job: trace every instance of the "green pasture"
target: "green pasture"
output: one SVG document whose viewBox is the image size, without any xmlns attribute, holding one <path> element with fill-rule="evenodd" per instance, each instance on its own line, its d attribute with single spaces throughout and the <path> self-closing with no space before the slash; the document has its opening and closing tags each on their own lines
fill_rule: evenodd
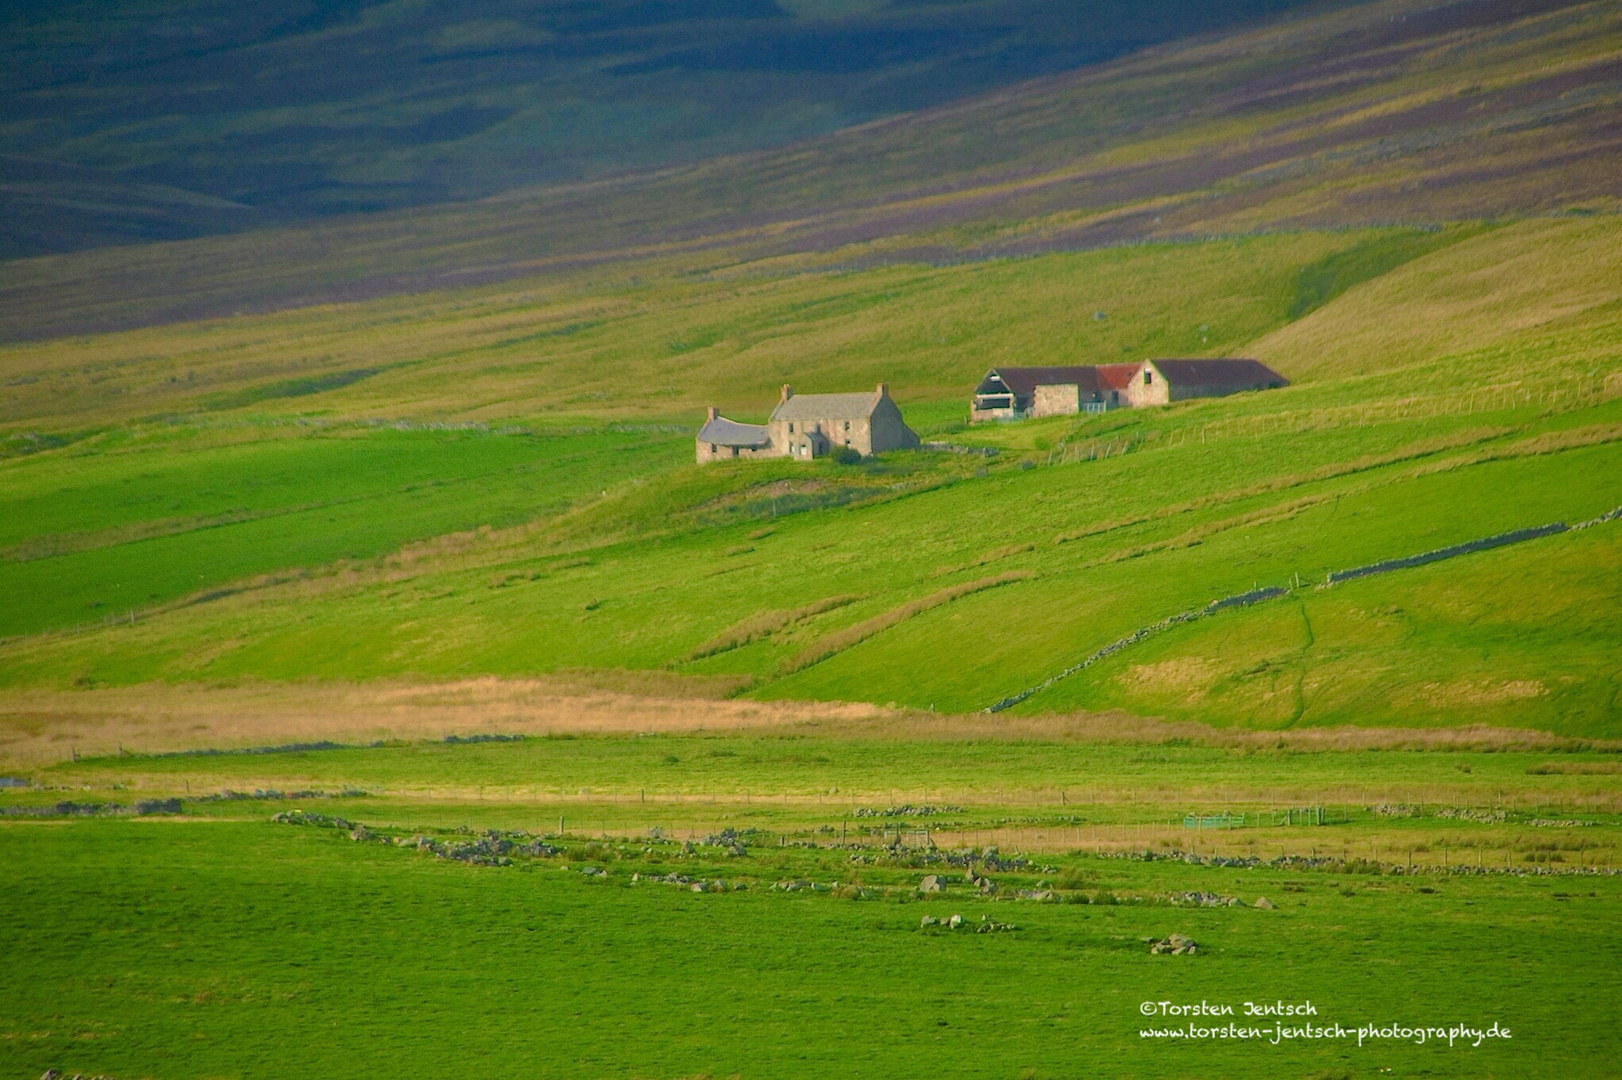
<svg viewBox="0 0 1622 1080">
<path fill-rule="evenodd" d="M 9 972 L 0 996 L 0 1063 L 21 1076 L 54 1068 L 119 1076 L 440 1075 L 471 1070 L 490 1076 L 935 1076 L 1605 1076 L 1617 1042 L 1603 1015 L 1617 993 L 1616 878 L 1400 876 L 1211 867 L 1078 856 L 1040 856 L 1022 871 L 996 872 L 998 900 L 959 884 L 926 901 L 910 893 L 928 868 L 887 867 L 883 852 L 763 847 L 743 857 L 669 843 L 569 844 L 564 855 L 501 867 L 468 866 L 322 829 L 271 824 L 264 818 L 214 821 L 100 820 L 0 825 L 7 875 L 0 932 Z M 1140 1038 L 1142 1002 L 1229 1003 L 1311 1001 L 1318 1023 L 1507 1026 L 1513 1036 L 1477 1047 L 1406 1041 L 1156 1042 Z M 1272 900 L 1276 907 L 1176 908 L 1166 898 L 1184 890 Z M 989 935 L 918 928 L 924 914 L 1014 925 Z M 1150 956 L 1147 942 L 1178 932 L 1199 942 L 1197 956 Z M 744 889 L 717 894 L 643 880 L 667 872 Z M 1071 904 L 1012 900 L 1017 890 L 1056 880 Z M 789 878 L 842 887 L 842 892 L 774 893 L 769 884 Z"/>
<path fill-rule="evenodd" d="M 743 798 L 751 792 L 822 801 L 824 815 L 879 801 L 1044 806 L 1090 803 L 1160 805 L 1163 799 L 1202 800 L 1236 799 L 1248 805 L 1356 801 L 1475 805 L 1513 798 L 1532 809 L 1614 786 L 1605 775 L 1537 770 L 1537 766 L 1610 762 L 1609 754 L 1518 751 L 1432 753 L 1412 751 L 1312 752 L 986 738 L 897 739 L 788 730 L 783 732 L 613 736 L 566 735 L 474 744 L 414 741 L 379 746 L 259 753 L 183 753 L 92 758 L 55 765 L 32 774 L 37 783 L 70 793 L 82 783 L 99 789 L 116 782 L 134 798 L 206 793 L 215 789 L 360 789 L 376 795 L 448 792 L 447 798 L 484 789 L 494 798 L 556 799 L 590 795 L 611 803 L 637 803 L 639 795 Z"/>
<path fill-rule="evenodd" d="M 1287 752 L 1280 749 L 953 736 L 920 717 L 911 737 L 805 729 L 466 742 L 397 741 L 369 747 L 89 758 L 33 770 L 2 798 L 0 940 L 11 972 L 0 993 L 0 1067 L 22 1074 L 54 1068 L 115 1076 L 294 1076 L 339 1071 L 403 1075 L 781 1076 L 815 1071 L 878 1076 L 1603 1076 L 1617 1039 L 1600 1017 L 1616 993 L 1617 809 L 1614 754 L 1585 750 Z M 1148 1040 L 1140 1031 L 1180 1027 L 1180 1017 L 1142 1017 L 1142 1003 L 1312 1002 L 1316 1024 L 1508 1028 L 1512 1037 L 1467 1047 L 1435 1040 Z M 445 849 L 488 842 L 490 829 L 552 850 L 510 851 L 508 865 L 471 865 L 418 850 L 419 836 Z M 62 802 L 124 806 L 116 816 L 48 816 Z M 1192 937 L 1195 955 L 1151 955 L 1150 941 Z M 288 813 L 347 820 L 340 828 L 272 822 Z M 925 874 L 945 875 L 945 893 L 919 893 Z M 967 929 L 920 926 L 958 914 Z M 995 893 L 964 880 L 971 865 Z"/>
<path fill-rule="evenodd" d="M 315 568 L 340 560 L 366 560 L 397 550 L 405 543 L 482 526 L 508 526 L 557 514 L 630 473 L 665 468 L 686 455 L 688 443 L 665 432 L 605 429 L 584 434 L 370 429 L 340 426 L 332 430 L 164 428 L 106 435 L 59 453 L 0 462 L 0 543 L 9 557 L 0 562 L 0 634 L 10 635 L 113 618 L 264 573 Z"/>
<path fill-rule="evenodd" d="M 404 740 L 364 746 L 111 756 L 66 762 L 28 772 L 32 787 L 11 793 L 7 804 L 42 809 L 61 802 L 122 804 L 178 798 L 190 818 L 235 819 L 301 807 L 393 828 L 479 826 L 547 833 L 639 835 L 656 828 L 683 839 L 731 826 L 789 840 L 888 835 L 893 828 L 932 829 L 954 843 L 1056 851 L 1194 847 L 1244 855 L 1325 853 L 1378 861 L 1461 862 L 1498 868 L 1536 863 L 1612 867 L 1619 833 L 1614 754 L 1571 749 L 1297 751 L 1273 746 L 1219 747 L 1172 740 L 1152 744 L 999 737 L 933 730 L 929 716 L 917 716 L 908 735 L 879 735 L 808 727 L 679 735 L 545 736 L 474 742 Z M 1226 815 L 1239 821 L 1214 833 L 1184 820 Z M 1324 808 L 1324 817 L 1302 819 L 1307 807 Z"/>
</svg>

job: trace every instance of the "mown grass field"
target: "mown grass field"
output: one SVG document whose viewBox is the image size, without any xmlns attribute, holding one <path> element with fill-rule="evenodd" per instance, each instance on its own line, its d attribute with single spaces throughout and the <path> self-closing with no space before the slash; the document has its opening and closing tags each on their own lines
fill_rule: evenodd
<svg viewBox="0 0 1622 1080">
<path fill-rule="evenodd" d="M 9 806 L 181 796 L 183 817 L 0 819 L 8 876 L 1 933 L 16 977 L 5 982 L 0 1060 L 17 1073 L 54 1067 L 120 1076 L 310 1075 L 333 1071 L 425 1075 L 472 1068 L 486 1075 L 777 1076 L 817 1070 L 871 1076 L 1605 1076 L 1616 1039 L 1602 1018 L 1618 990 L 1611 926 L 1622 898 L 1614 875 L 1525 871 L 1609 866 L 1622 828 L 1609 754 L 1397 751 L 1307 753 L 927 735 L 891 738 L 826 729 L 456 743 L 405 741 L 381 748 L 242 755 L 87 759 L 33 772 L 36 789 L 7 796 Z M 1142 1002 L 1268 1003 L 1311 1001 L 1319 1024 L 1508 1027 L 1513 1037 L 1471 1046 L 1401 1040 L 1145 1040 Z M 476 843 L 491 828 L 546 838 L 558 853 L 485 867 L 268 818 L 290 809 L 360 821 L 386 840 Z M 1181 816 L 1258 810 L 1296 809 L 1296 823 L 1195 830 Z M 302 800 L 198 801 L 250 783 L 337 794 Z M 919 927 L 954 914 L 1018 927 L 986 934 Z M 1144 851 L 1262 858 L 1252 867 L 1142 858 Z M 1148 943 L 1178 932 L 1199 943 L 1195 956 L 1150 955 Z M 1361 802 L 1427 799 L 1418 817 L 1379 816 Z M 928 797 L 935 815 L 856 816 Z M 964 883 L 962 857 L 971 850 L 994 895 Z M 744 852 L 702 838 L 726 827 L 743 835 Z M 943 895 L 915 891 L 929 873 L 951 875 Z M 1331 825 L 1301 825 L 1306 806 L 1325 806 Z M 1189 891 L 1223 898 L 1224 907 L 1187 906 Z M 1324 858 L 1318 864 L 1273 862 L 1279 853 Z M 930 860 L 929 839 L 960 861 Z M 1592 825 L 1540 826 L 1551 814 Z M 1479 863 L 1518 873 L 1458 873 Z"/>
</svg>

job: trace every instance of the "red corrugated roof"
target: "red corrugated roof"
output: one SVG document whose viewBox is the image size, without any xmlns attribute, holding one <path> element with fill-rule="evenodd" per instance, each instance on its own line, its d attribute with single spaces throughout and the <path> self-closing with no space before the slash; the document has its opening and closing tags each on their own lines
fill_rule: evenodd
<svg viewBox="0 0 1622 1080">
<path fill-rule="evenodd" d="M 1132 379 L 1142 368 L 1142 363 L 1118 363 L 1114 364 L 1099 365 L 1096 369 L 1099 389 L 1126 390 Z"/>
</svg>

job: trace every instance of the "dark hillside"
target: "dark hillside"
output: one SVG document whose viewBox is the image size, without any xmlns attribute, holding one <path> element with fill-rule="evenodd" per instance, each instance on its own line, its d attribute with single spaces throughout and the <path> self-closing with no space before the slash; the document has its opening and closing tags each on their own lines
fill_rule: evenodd
<svg viewBox="0 0 1622 1080">
<path fill-rule="evenodd" d="M 100 170 L 104 202 L 148 204 L 134 229 L 93 199 L 63 200 L 52 187 L 4 182 L 0 257 L 201 234 L 278 220 L 376 210 L 483 196 L 519 185 L 573 179 L 768 146 L 1112 58 L 1156 42 L 1239 24 L 1293 6 L 1301 0 L 1246 0 L 1218 5 L 1179 0 L 1126 4 L 1105 0 L 971 0 L 954 3 L 829 3 L 806 0 L 484 0 L 477 3 L 388 4 L 367 0 L 296 0 L 286 3 L 60 0 L 4 6 L 0 26 L 0 151 L 55 165 Z M 182 190 L 231 204 L 212 218 L 140 197 L 149 184 Z"/>
<path fill-rule="evenodd" d="M 1395 0 L 1288 18 L 1264 29 L 1149 49 L 1131 57 L 778 149 L 593 182 L 528 189 L 480 201 L 170 244 L 0 264 L 0 332 L 12 340 L 263 310 L 600 267 L 603 275 L 701 269 L 790 254 L 845 266 L 905 260 L 938 262 L 1285 228 L 1450 222 L 1557 213 L 1607 213 L 1622 206 L 1622 12 L 1613 4 L 1522 3 L 1511 0 Z"/>
</svg>

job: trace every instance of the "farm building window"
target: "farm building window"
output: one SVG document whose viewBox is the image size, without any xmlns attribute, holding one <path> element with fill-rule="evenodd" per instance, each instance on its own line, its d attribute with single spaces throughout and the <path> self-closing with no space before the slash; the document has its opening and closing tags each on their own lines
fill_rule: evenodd
<svg viewBox="0 0 1622 1080">
<path fill-rule="evenodd" d="M 792 422 L 788 426 L 788 430 L 790 434 L 794 433 L 794 426 Z"/>
<path fill-rule="evenodd" d="M 1153 372 L 1149 370 L 1144 371 L 1143 379 L 1144 385 L 1150 385 L 1153 380 Z"/>
<path fill-rule="evenodd" d="M 849 432 L 850 428 L 850 422 L 845 420 L 844 425 L 844 431 Z"/>
</svg>

